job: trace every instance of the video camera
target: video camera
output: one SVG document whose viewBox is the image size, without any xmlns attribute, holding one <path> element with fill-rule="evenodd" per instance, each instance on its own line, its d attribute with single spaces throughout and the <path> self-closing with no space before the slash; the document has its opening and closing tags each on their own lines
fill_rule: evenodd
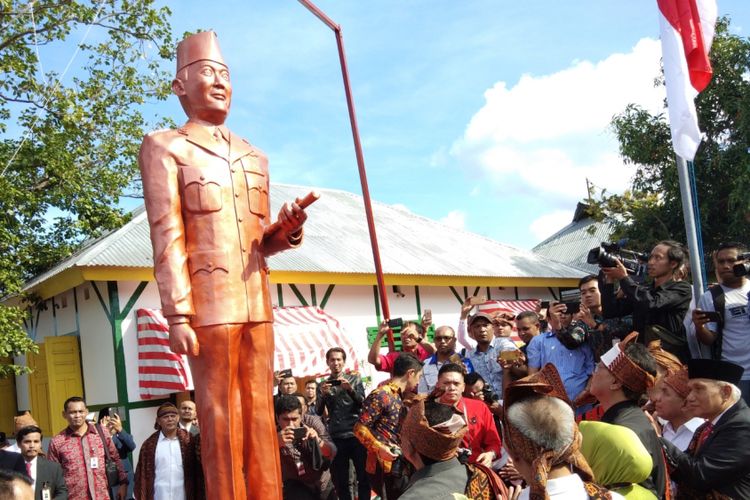
<svg viewBox="0 0 750 500">
<path fill-rule="evenodd" d="M 588 252 L 587 259 L 587 263 L 598 265 L 605 268 L 616 267 L 618 258 L 622 262 L 629 274 L 637 276 L 644 276 L 646 273 L 646 264 L 649 258 L 649 254 L 644 252 L 639 252 L 623 249 L 628 240 L 621 240 L 616 242 L 602 242 L 599 246 L 592 249 Z"/>
<path fill-rule="evenodd" d="M 733 272 L 735 276 L 740 277 L 750 275 L 750 252 L 746 252 L 738 255 L 737 261 L 746 261 L 733 265 Z"/>
</svg>

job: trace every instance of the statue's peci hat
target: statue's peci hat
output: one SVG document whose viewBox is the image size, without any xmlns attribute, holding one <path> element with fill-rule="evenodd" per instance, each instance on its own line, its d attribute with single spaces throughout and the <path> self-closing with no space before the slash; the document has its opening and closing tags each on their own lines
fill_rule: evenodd
<svg viewBox="0 0 750 500">
<path fill-rule="evenodd" d="M 212 31 L 207 31 L 194 34 L 187 37 L 178 44 L 177 49 L 177 62 L 176 66 L 178 72 L 192 63 L 202 60 L 209 60 L 227 66 L 221 53 L 216 33 Z"/>
</svg>

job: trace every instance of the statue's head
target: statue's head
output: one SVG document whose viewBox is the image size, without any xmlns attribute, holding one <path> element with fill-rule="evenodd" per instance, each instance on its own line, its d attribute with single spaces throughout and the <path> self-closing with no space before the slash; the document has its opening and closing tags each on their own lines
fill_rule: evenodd
<svg viewBox="0 0 750 500">
<path fill-rule="evenodd" d="M 173 94 L 177 95 L 184 110 L 188 117 L 198 119 L 216 125 L 223 124 L 228 114 L 230 107 L 232 92 L 229 70 L 221 54 L 216 33 L 212 31 L 206 31 L 189 36 L 179 43 L 177 47 L 177 69 L 175 78 L 172 83 Z"/>
</svg>

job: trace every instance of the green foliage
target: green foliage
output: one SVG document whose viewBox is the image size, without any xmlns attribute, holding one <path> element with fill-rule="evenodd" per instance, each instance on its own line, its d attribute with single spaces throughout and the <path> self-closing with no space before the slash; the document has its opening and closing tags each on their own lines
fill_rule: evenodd
<svg viewBox="0 0 750 500">
<path fill-rule="evenodd" d="M 711 58 L 714 74 L 711 83 L 695 100 L 700 126 L 705 136 L 695 158 L 696 182 L 705 250 L 709 251 L 723 241 L 734 240 L 747 241 L 750 218 L 750 64 L 750 40 L 730 33 L 730 20 L 722 17 L 717 24 L 716 34 L 711 50 Z M 600 192 L 591 210 L 598 219 L 608 217 L 615 221 L 615 238 L 628 237 L 632 248 L 648 248 L 658 240 L 670 238 L 682 241 L 686 240 L 678 179 L 666 113 L 654 115 L 631 103 L 622 113 L 613 118 L 612 127 L 618 138 L 621 157 L 636 168 L 630 189 L 621 196 Z M 655 85 L 664 86 L 662 75 L 656 81 Z"/>
<path fill-rule="evenodd" d="M 138 191 L 137 151 L 144 132 L 161 124 L 143 117 L 144 104 L 168 97 L 171 74 L 160 69 L 162 60 L 169 59 L 174 44 L 168 20 L 169 8 L 155 8 L 152 0 L 131 0 L 71 1 L 39 0 L 32 2 L 0 1 L 0 177 L 0 297 L 20 292 L 23 283 L 71 254 L 81 242 L 121 225 L 127 218 L 117 206 L 121 196 Z M 0 308 L 0 350 L 22 352 L 29 347 L 18 335 L 22 315 L 7 308 Z M 68 71 L 40 71 L 44 66 L 64 66 L 71 59 Z M 36 53 L 43 53 L 41 66 Z"/>
<path fill-rule="evenodd" d="M 29 351 L 34 352 L 38 352 L 38 347 L 26 333 L 21 326 L 23 319 L 23 311 L 17 308 L 0 305 L 0 358 L 10 357 L 16 354 L 25 353 Z M 0 363 L 0 379 L 8 376 L 21 374 L 29 371 L 27 367 L 13 364 Z"/>
</svg>

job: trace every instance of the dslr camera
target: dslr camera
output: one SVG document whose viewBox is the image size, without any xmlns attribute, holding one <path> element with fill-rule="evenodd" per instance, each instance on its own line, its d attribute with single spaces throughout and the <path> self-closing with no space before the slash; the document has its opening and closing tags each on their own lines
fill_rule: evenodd
<svg viewBox="0 0 750 500">
<path fill-rule="evenodd" d="M 483 398 L 484 396 L 484 401 L 487 405 L 491 405 L 495 402 L 500 400 L 500 396 L 494 393 L 491 388 L 485 386 L 482 390 Z"/>
<path fill-rule="evenodd" d="M 592 249 L 588 252 L 587 259 L 587 263 L 597 265 L 604 268 L 611 268 L 617 265 L 617 259 L 621 260 L 629 274 L 636 276 L 644 276 L 646 273 L 646 264 L 649 258 L 649 254 L 644 252 L 638 252 L 624 249 L 626 241 L 622 240 L 617 242 L 602 242 L 599 246 Z"/>
<path fill-rule="evenodd" d="M 738 255 L 737 261 L 745 261 L 735 264 L 733 267 L 733 272 L 735 276 L 740 277 L 750 275 L 750 252 L 746 252 Z"/>
</svg>

